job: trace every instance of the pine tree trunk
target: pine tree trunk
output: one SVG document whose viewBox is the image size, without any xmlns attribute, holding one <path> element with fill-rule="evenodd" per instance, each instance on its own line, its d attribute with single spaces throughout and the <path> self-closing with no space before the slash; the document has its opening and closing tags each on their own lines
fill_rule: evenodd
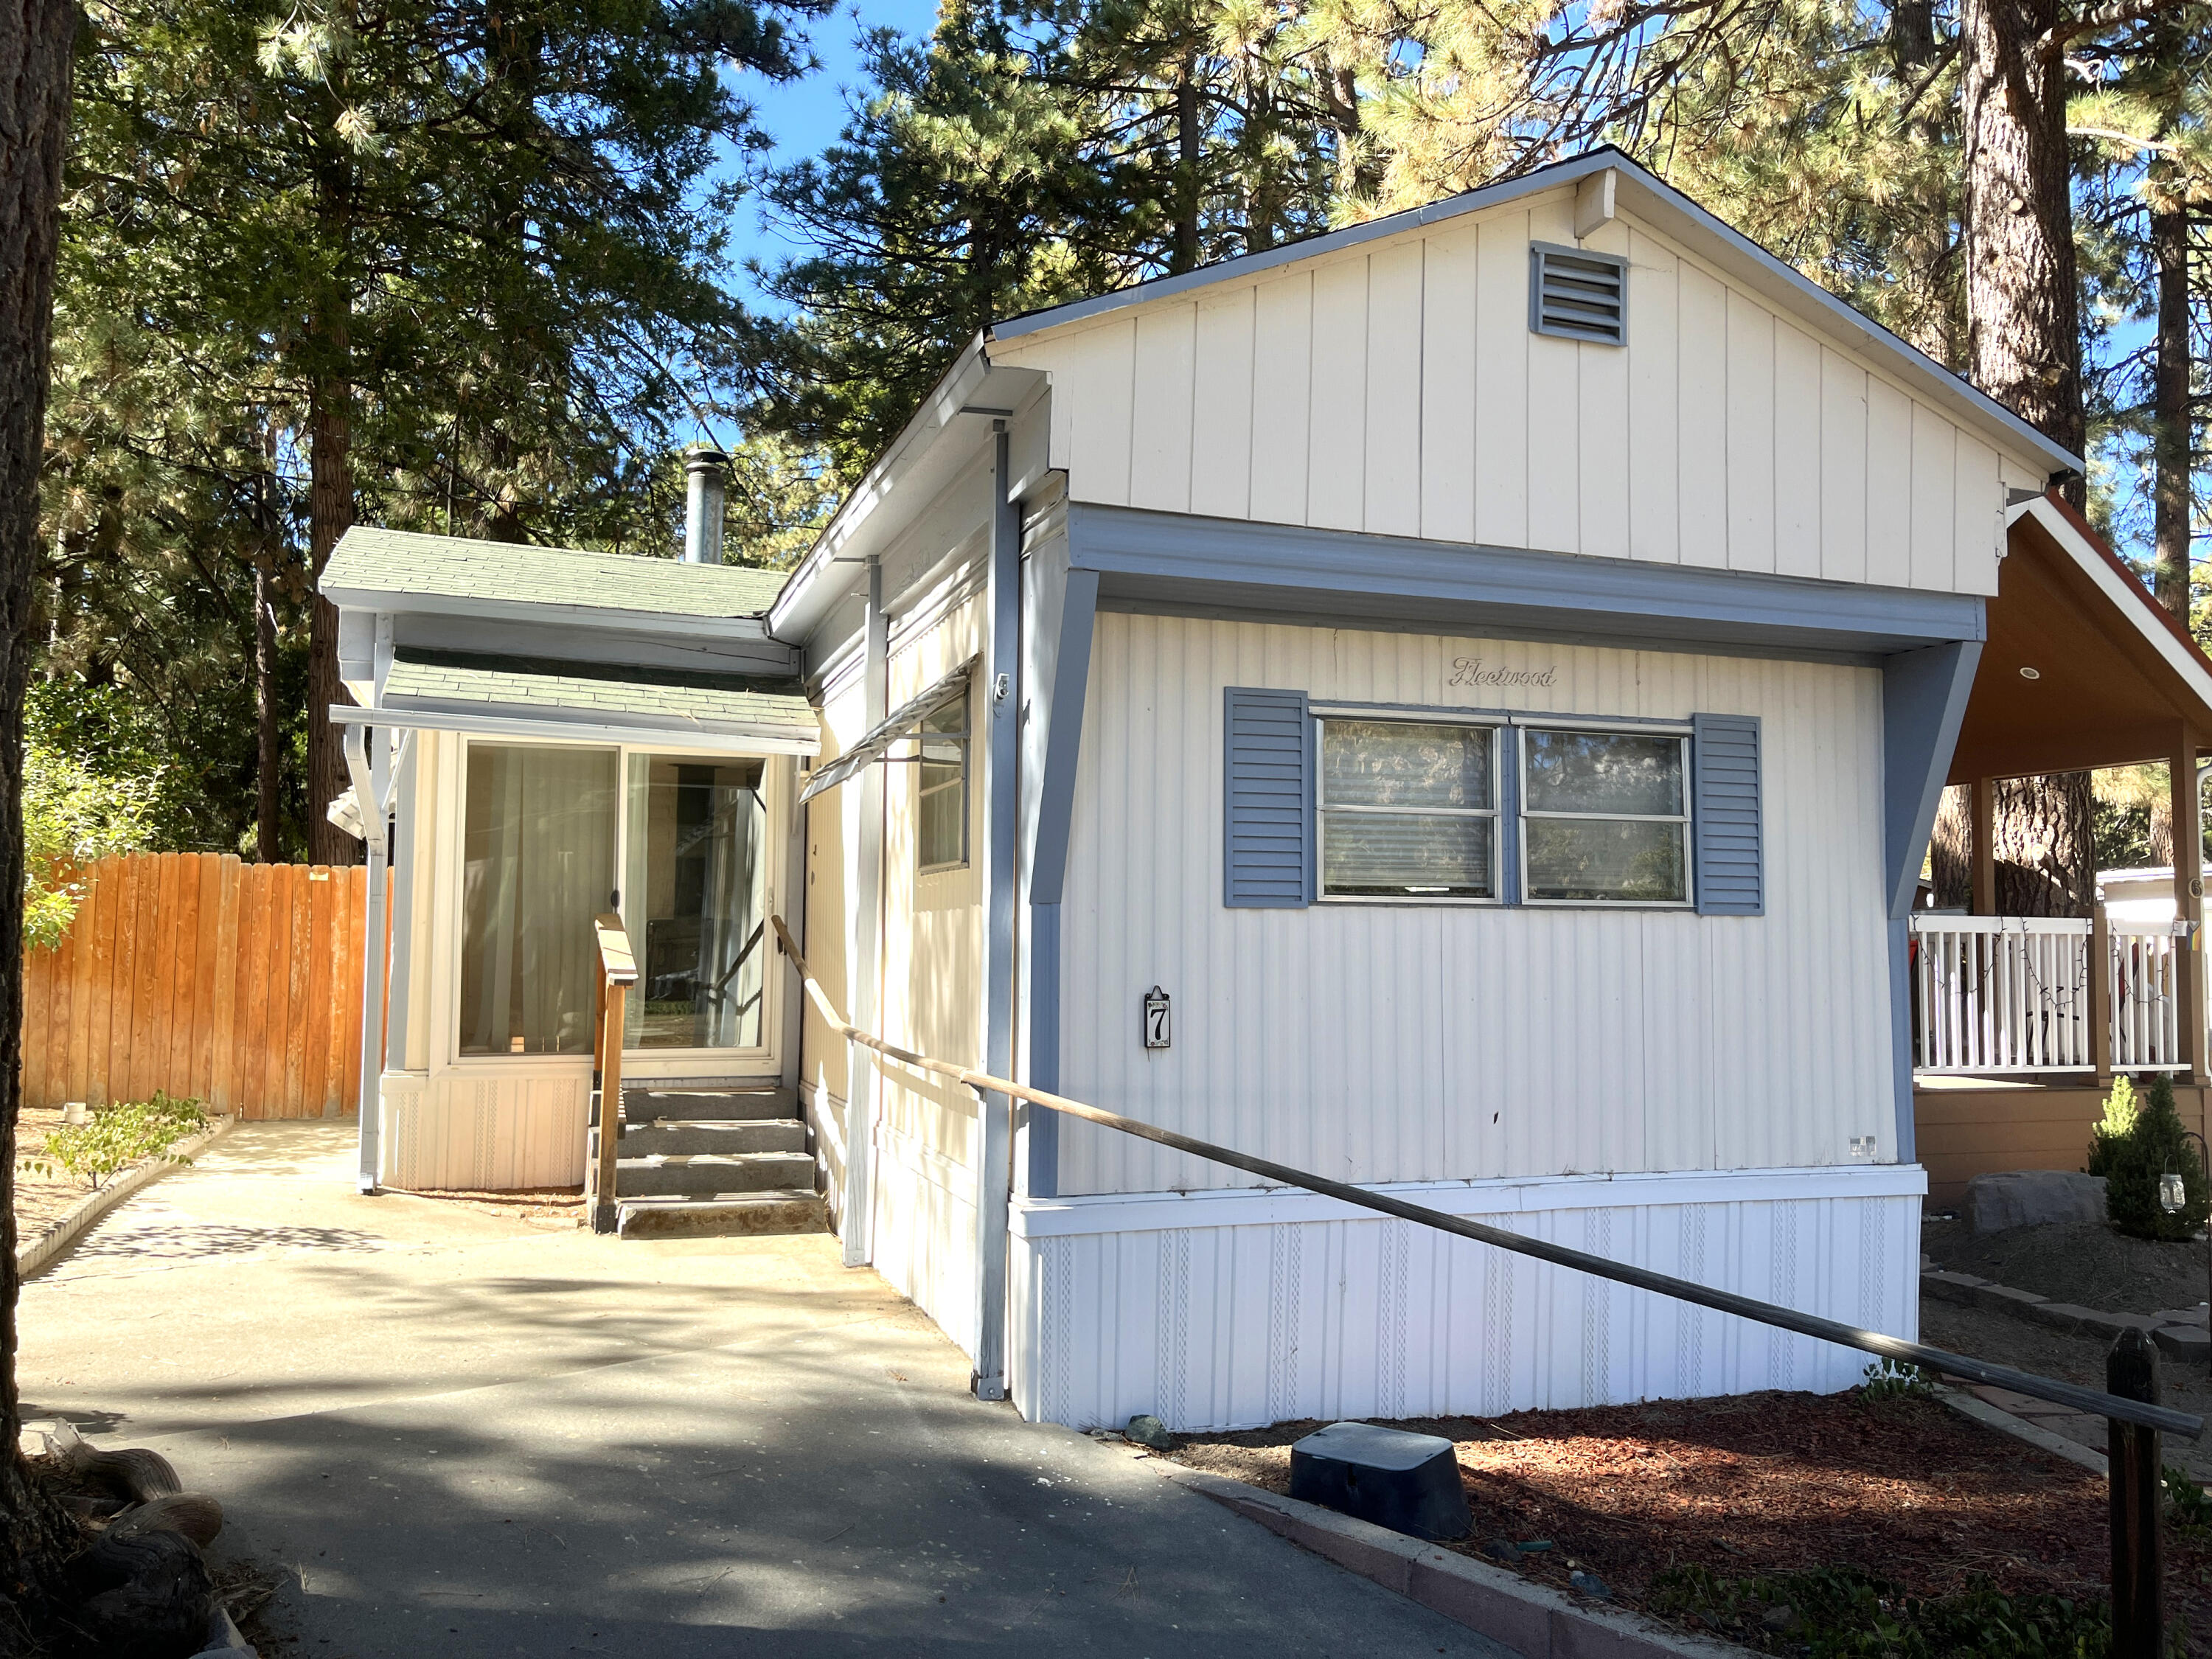
<svg viewBox="0 0 2212 1659">
<path fill-rule="evenodd" d="M 70 93 L 70 58 L 80 13 L 64 0 L 21 0 L 0 8 L 0 1625 L 9 1624 L 8 1609 L 35 1599 L 64 1537 L 58 1519 L 33 1484 L 18 1450 L 21 1411 L 15 1380 L 18 1292 L 14 1209 L 16 1127 L 21 1100 L 22 994 L 22 731 L 37 557 L 38 495 L 49 371 L 52 293 Z"/>
<path fill-rule="evenodd" d="M 1999 781 L 1994 787 L 1995 908 L 2000 916 L 2087 917 L 2093 910 L 2096 869 L 2089 773 L 2077 773 Z M 1970 787 L 1952 785 L 1943 791 L 1929 852 L 1934 902 L 1941 909 L 1971 909 L 1974 854 Z"/>
<path fill-rule="evenodd" d="M 328 718 L 329 708 L 351 702 L 337 672 L 337 610 L 318 592 L 312 597 L 308 684 L 308 851 L 311 864 L 349 865 L 357 860 L 361 844 L 328 820 L 325 808 L 349 786 L 339 730 Z M 352 523 L 354 503 L 349 460 L 351 386 L 335 376 L 317 385 L 310 414 L 310 567 L 318 582 L 337 540 Z"/>
<path fill-rule="evenodd" d="M 256 560 L 253 598 L 255 679 L 257 725 L 257 786 L 256 847 L 258 861 L 268 863 L 281 860 L 279 710 L 276 704 L 276 636 L 270 554 L 265 552 Z"/>
<path fill-rule="evenodd" d="M 2063 61 L 2039 43 L 2057 20 L 2057 0 L 1960 0 L 1960 27 L 1965 157 L 1963 185 L 1969 374 L 1974 384 L 2075 454 L 2086 441 L 2075 252 L 2073 239 Z M 2092 802 L 2087 774 L 2007 780 L 1996 786 L 1994 831 L 1997 913 L 2033 916 L 2088 915 L 2094 905 L 2094 862 Z M 2077 507 L 2086 504 L 2085 482 L 2077 475 L 2065 482 L 2065 493 Z"/>
<path fill-rule="evenodd" d="M 348 250 L 354 194 L 351 161 L 332 134 L 318 185 L 318 221 L 325 245 L 337 251 L 336 270 L 319 300 L 309 343 L 314 362 L 310 404 L 309 574 L 317 586 L 338 539 L 355 520 L 355 493 L 349 459 L 353 392 L 350 360 L 351 274 Z M 362 846 L 329 821 L 326 808 L 348 786 L 339 730 L 329 720 L 328 709 L 352 702 L 338 676 L 337 610 L 316 592 L 310 598 L 307 825 L 309 860 L 313 864 L 350 865 L 360 857 Z M 334 101 L 344 89 L 333 88 Z M 334 102 L 332 126 L 339 112 Z"/>
<path fill-rule="evenodd" d="M 1186 55 L 1177 67 L 1175 124 L 1178 145 L 1174 187 L 1174 240 L 1169 267 L 1173 273 L 1194 270 L 1200 261 L 1200 240 L 1202 112 L 1195 56 Z"/>
<path fill-rule="evenodd" d="M 2189 226 L 2186 203 L 2178 191 L 2162 198 L 2150 214 L 2151 240 L 2158 284 L 2155 375 L 2153 397 L 2154 593 L 2160 605 L 2186 626 L 2190 619 L 2192 424 L 2191 404 L 2191 356 L 2189 280 Z"/>
<path fill-rule="evenodd" d="M 2056 0 L 1961 0 L 1960 15 L 1969 374 L 1975 385 L 2077 455 L 2085 442 L 2076 265 L 2071 221 L 2070 168 L 2065 133 L 2063 63 L 2038 51 L 2038 38 L 2056 21 Z M 2068 486 L 2069 499 L 2083 505 L 2082 482 L 2077 478 Z"/>
</svg>

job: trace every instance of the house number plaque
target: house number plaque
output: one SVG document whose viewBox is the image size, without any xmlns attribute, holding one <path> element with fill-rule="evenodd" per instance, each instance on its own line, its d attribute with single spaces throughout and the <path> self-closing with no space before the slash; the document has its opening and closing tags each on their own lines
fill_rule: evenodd
<svg viewBox="0 0 2212 1659">
<path fill-rule="evenodd" d="M 1171 1048 L 1171 1019 L 1170 1000 L 1168 994 L 1157 985 L 1144 998 L 1142 1003 L 1143 1047 L 1148 1050 L 1164 1050 Z"/>
</svg>

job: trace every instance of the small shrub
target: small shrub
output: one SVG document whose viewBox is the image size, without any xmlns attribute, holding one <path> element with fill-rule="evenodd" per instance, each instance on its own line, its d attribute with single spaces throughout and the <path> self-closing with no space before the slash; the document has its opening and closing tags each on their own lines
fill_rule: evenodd
<svg viewBox="0 0 2212 1659">
<path fill-rule="evenodd" d="M 94 1107 L 86 1124 L 62 1126 L 48 1134 L 42 1156 L 23 1161 L 21 1167 L 34 1173 L 51 1175 L 55 1166 L 90 1181 L 95 1190 L 106 1178 L 154 1157 L 187 1165 L 191 1160 L 169 1152 L 171 1146 L 204 1128 L 207 1116 L 198 1099 L 173 1097 L 159 1090 L 149 1100 Z"/>
<path fill-rule="evenodd" d="M 1730 1580 L 1698 1566 L 1668 1568 L 1653 1580 L 1653 1606 L 1671 1617 L 1691 1613 L 1716 1632 L 1753 1643 L 1786 1631 L 1789 1650 L 1821 1659 L 2104 1659 L 2110 1650 L 2109 1617 L 2103 1603 L 2080 1604 L 2048 1593 L 2008 1597 L 1984 1577 L 1955 1595 L 1923 1598 L 1855 1567 L 1821 1568 Z"/>
<path fill-rule="evenodd" d="M 2124 1076 L 2117 1079 L 2089 1149 L 2087 1174 L 2106 1177 L 2108 1218 L 2118 1231 L 2147 1239 L 2185 1242 L 2204 1228 L 2212 1204 L 2199 1153 L 2187 1139 L 2176 1108 L 2171 1078 L 2158 1073 L 2141 1092 Z M 2186 1200 L 2179 1212 L 2165 1212 L 2160 1200 L 2160 1176 L 2174 1171 L 2182 1176 Z"/>
<path fill-rule="evenodd" d="M 2168 1465 L 2162 1469 L 2161 1483 L 2174 1523 L 2184 1529 L 2200 1530 L 2212 1525 L 2212 1497 L 2182 1469 Z"/>
<path fill-rule="evenodd" d="M 1917 1364 L 1883 1358 L 1866 1366 L 1863 1381 L 1859 1392 L 1862 1399 L 1869 1401 L 1910 1398 L 1933 1398 L 1936 1393 L 1934 1381 Z"/>
</svg>

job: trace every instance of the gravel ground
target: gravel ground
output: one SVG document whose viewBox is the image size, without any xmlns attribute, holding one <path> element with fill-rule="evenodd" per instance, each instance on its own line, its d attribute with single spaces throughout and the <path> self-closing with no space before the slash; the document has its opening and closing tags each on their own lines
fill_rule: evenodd
<svg viewBox="0 0 2212 1659">
<path fill-rule="evenodd" d="M 1963 1221 L 1924 1221 L 1922 1249 L 1936 1265 L 2063 1302 L 2113 1311 L 2147 1313 L 2194 1307 L 2208 1298 L 2208 1249 L 2204 1243 L 2166 1243 L 2124 1237 L 2105 1226 L 2086 1224 L 2053 1224 L 2012 1229 L 1976 1237 Z"/>
</svg>

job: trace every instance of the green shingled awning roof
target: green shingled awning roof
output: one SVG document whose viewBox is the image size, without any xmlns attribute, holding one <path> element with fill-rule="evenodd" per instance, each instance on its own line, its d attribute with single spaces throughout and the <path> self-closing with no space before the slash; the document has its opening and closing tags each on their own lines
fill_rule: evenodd
<svg viewBox="0 0 2212 1659">
<path fill-rule="evenodd" d="M 811 738 L 819 733 L 817 718 L 796 682 L 544 659 L 483 655 L 401 647 L 383 687 L 382 704 L 394 710 L 559 720 L 565 726 L 597 721 L 606 726 Z"/>
<path fill-rule="evenodd" d="M 321 591 L 489 603 L 536 605 L 712 618 L 757 617 L 767 613 L 787 579 L 780 573 L 743 567 L 686 564 L 678 560 L 471 539 L 356 526 L 343 536 L 320 580 Z"/>
</svg>

